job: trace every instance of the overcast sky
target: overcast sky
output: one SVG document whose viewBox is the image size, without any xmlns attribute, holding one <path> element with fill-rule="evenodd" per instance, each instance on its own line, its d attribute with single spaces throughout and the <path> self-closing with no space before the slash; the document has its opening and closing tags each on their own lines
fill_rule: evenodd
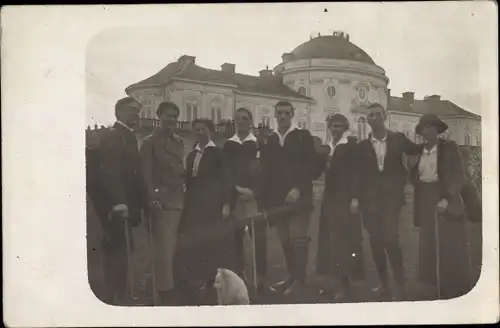
<svg viewBox="0 0 500 328">
<path fill-rule="evenodd" d="M 469 5 L 446 2 L 442 4 L 425 2 L 412 4 L 376 3 L 347 3 L 301 4 L 242 5 L 232 4 L 161 7 L 165 14 L 165 24 L 151 26 L 146 19 L 142 22 L 134 21 L 134 26 L 126 25 L 104 30 L 93 38 L 88 46 L 86 58 L 87 82 L 86 98 L 87 102 L 86 123 L 109 124 L 113 122 L 113 106 L 119 98 L 125 96 L 124 89 L 129 85 L 152 75 L 183 54 L 196 56 L 196 64 L 218 70 L 223 62 L 235 63 L 237 73 L 258 75 L 258 71 L 266 66 L 273 67 L 280 63 L 282 53 L 291 51 L 300 44 L 309 40 L 310 35 L 330 34 L 335 30 L 342 30 L 350 34 L 350 40 L 369 54 L 377 64 L 386 70 L 392 95 L 398 96 L 405 91 L 414 91 L 416 99 L 422 99 L 425 95 L 438 94 L 472 112 L 480 114 L 481 110 L 479 81 L 480 35 L 485 22 Z"/>
</svg>

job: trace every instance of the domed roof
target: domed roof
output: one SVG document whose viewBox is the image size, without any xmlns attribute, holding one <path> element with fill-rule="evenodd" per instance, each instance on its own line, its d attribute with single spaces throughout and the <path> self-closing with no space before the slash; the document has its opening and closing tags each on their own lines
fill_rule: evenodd
<svg viewBox="0 0 500 328">
<path fill-rule="evenodd" d="M 291 53 L 293 59 L 327 58 L 336 59 L 348 60 L 362 62 L 371 64 L 375 64 L 371 57 L 359 47 L 349 41 L 346 35 L 325 35 L 316 37 L 296 47 Z"/>
</svg>

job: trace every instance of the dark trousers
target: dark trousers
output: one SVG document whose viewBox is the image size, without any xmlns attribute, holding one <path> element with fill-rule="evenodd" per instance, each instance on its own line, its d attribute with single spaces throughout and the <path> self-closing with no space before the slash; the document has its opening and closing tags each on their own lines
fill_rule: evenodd
<svg viewBox="0 0 500 328">
<path fill-rule="evenodd" d="M 102 244 L 103 254 L 103 266 L 105 285 L 111 296 L 123 297 L 126 293 L 128 268 L 127 263 L 127 254 L 125 234 L 125 221 L 117 219 L 108 223 L 104 231 L 104 236 Z"/>
<path fill-rule="evenodd" d="M 351 245 L 354 256 L 353 263 L 351 269 L 351 278 L 359 280 L 363 280 L 365 277 L 364 257 L 363 250 L 362 230 L 361 215 L 357 214 L 351 216 L 352 224 L 352 243 Z"/>
<path fill-rule="evenodd" d="M 437 215 L 436 210 L 437 205 L 441 198 L 441 190 L 438 183 L 428 183 L 418 182 L 415 189 L 416 197 L 415 201 L 416 211 L 420 223 L 419 232 L 419 248 L 418 267 L 419 281 L 436 287 L 438 274 L 437 269 L 439 268 L 440 287 L 441 297 L 445 299 L 450 299 L 464 295 L 471 290 L 472 286 L 470 275 L 469 252 L 467 242 L 467 237 L 464 218 Z M 438 250 L 439 248 L 439 262 L 437 260 Z"/>
<path fill-rule="evenodd" d="M 387 261 L 387 256 L 391 265 L 393 272 L 395 281 L 400 284 L 405 282 L 402 253 L 399 241 L 399 212 L 393 211 L 379 211 L 370 213 L 362 213 L 364 225 L 369 233 L 370 239 L 370 243 L 373 259 L 382 284 L 388 284 Z"/>
<path fill-rule="evenodd" d="M 258 221 L 254 223 L 255 233 L 255 249 L 256 267 L 257 275 L 262 278 L 266 277 L 267 273 L 267 222 L 263 221 Z M 245 230 L 244 232 L 244 227 L 235 230 L 235 238 L 236 250 L 240 271 L 243 272 L 245 265 L 244 238 Z M 253 239 L 253 232 L 250 225 L 250 235 Z"/>
</svg>

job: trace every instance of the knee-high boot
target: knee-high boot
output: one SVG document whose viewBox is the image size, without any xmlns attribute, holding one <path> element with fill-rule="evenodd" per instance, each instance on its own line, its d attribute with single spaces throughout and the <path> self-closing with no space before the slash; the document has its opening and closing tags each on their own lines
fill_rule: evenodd
<svg viewBox="0 0 500 328">
<path fill-rule="evenodd" d="M 294 272 L 295 265 L 294 250 L 291 244 L 285 244 L 287 245 L 283 245 L 283 251 L 286 264 L 288 273 L 288 277 L 286 279 L 275 284 L 272 287 L 277 290 L 283 290 L 288 288 L 292 285 L 296 278 Z"/>
<path fill-rule="evenodd" d="M 294 283 L 285 291 L 285 294 L 290 294 L 297 288 L 305 285 L 306 281 L 306 274 L 308 259 L 308 254 L 310 238 L 301 238 L 295 240 L 293 246 L 294 250 L 293 254 L 294 258 L 293 263 L 294 264 L 293 271 L 293 275 L 295 279 Z"/>
</svg>

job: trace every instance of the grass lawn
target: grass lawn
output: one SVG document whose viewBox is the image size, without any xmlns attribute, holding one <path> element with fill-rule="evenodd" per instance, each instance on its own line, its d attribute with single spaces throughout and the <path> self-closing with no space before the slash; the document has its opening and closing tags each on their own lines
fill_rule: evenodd
<svg viewBox="0 0 500 328">
<path fill-rule="evenodd" d="M 418 230 L 412 226 L 413 217 L 412 190 L 410 186 L 407 191 L 407 203 L 401 213 L 400 237 L 404 258 L 404 263 L 408 279 L 408 291 L 411 300 L 433 300 L 436 296 L 434 290 L 420 285 L 416 280 L 418 247 Z M 308 279 L 310 283 L 310 288 L 299 295 L 292 295 L 287 298 L 283 296 L 262 297 L 254 303 L 278 304 L 291 303 L 323 303 L 327 302 L 319 293 L 318 279 L 314 274 L 317 244 L 320 200 L 316 200 L 315 209 L 311 217 L 311 225 L 309 233 L 312 238 L 308 268 Z M 151 256 L 149 250 L 147 233 L 143 225 L 133 230 L 133 236 L 136 248 L 133 258 L 135 269 L 135 295 L 138 304 L 151 304 Z M 89 277 L 93 291 L 98 294 L 102 287 L 102 282 L 99 263 L 100 257 L 100 229 L 97 219 L 90 208 L 88 208 L 88 221 Z M 367 236 L 365 230 L 363 245 L 365 256 L 366 280 L 364 284 L 354 287 L 354 292 L 349 302 L 383 301 L 371 292 L 371 288 L 377 284 L 377 277 L 371 257 Z M 269 279 L 273 282 L 283 279 L 286 275 L 284 260 L 279 242 L 273 230 L 269 229 L 268 234 L 268 247 Z M 475 283 L 479 277 L 481 265 L 481 248 L 482 240 L 480 224 L 473 224 L 467 223 L 468 240 L 470 252 L 470 269 Z M 251 282 L 251 253 L 250 240 L 246 239 L 246 244 L 249 279 Z"/>
</svg>

